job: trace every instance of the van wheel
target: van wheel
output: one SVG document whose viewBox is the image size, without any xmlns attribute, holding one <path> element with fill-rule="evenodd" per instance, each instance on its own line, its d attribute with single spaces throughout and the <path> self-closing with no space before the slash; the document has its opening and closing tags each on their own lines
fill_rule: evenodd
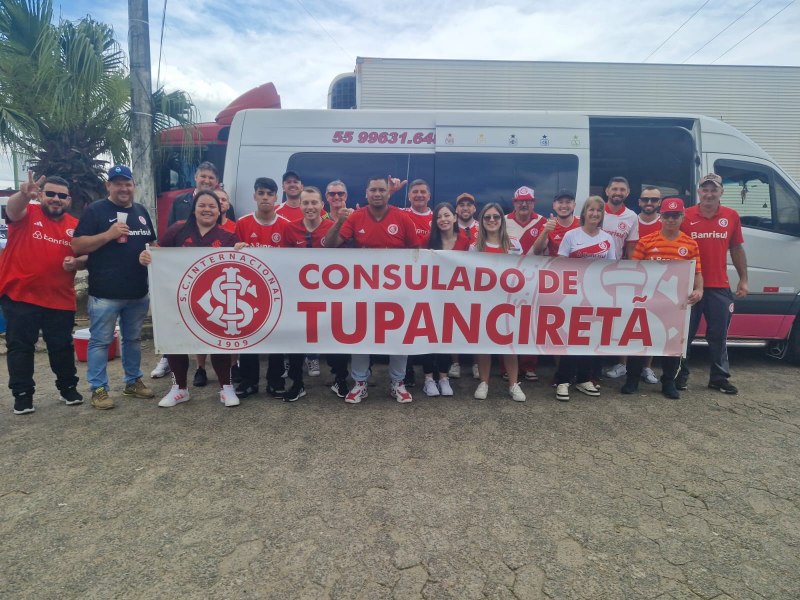
<svg viewBox="0 0 800 600">
<path fill-rule="evenodd" d="M 796 316 L 794 324 L 788 340 L 788 346 L 786 358 L 787 361 L 792 364 L 800 365 L 800 315 Z"/>
</svg>

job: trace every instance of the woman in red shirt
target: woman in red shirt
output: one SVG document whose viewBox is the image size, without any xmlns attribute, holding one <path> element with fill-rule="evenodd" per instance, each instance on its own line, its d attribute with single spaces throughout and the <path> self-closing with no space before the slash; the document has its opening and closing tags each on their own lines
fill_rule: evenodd
<svg viewBox="0 0 800 600">
<path fill-rule="evenodd" d="M 506 223 L 501 206 L 496 203 L 489 203 L 483 209 L 478 220 L 479 226 L 476 244 L 470 249 L 475 251 L 521 255 L 522 249 L 518 241 L 507 234 Z M 503 360 L 509 383 L 509 392 L 513 401 L 522 402 L 527 399 L 518 382 L 519 367 L 518 358 L 515 354 L 503 354 Z M 474 394 L 475 399 L 486 399 L 488 394 L 488 384 L 491 367 L 491 355 L 483 354 L 478 356 L 478 362 L 480 382 Z"/>
<path fill-rule="evenodd" d="M 168 228 L 159 241 L 159 247 L 233 247 L 238 249 L 244 246 L 235 234 L 224 230 L 221 226 L 223 215 L 220 199 L 214 191 L 202 190 L 195 195 L 187 221 L 179 221 Z M 168 354 L 166 358 L 173 373 L 174 383 L 169 391 L 158 404 L 161 407 L 170 407 L 189 400 L 187 380 L 189 357 L 185 354 Z M 211 354 L 211 362 L 220 384 L 220 401 L 227 407 L 237 406 L 240 402 L 230 381 L 231 358 L 226 354 Z M 150 251 L 145 250 L 140 255 L 139 260 L 142 265 L 149 265 L 152 259 Z"/>
</svg>

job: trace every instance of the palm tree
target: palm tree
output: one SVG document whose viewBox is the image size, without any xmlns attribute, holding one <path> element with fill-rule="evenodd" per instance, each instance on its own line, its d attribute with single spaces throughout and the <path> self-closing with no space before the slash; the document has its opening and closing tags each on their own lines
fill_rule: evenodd
<svg viewBox="0 0 800 600">
<path fill-rule="evenodd" d="M 32 157 L 30 164 L 36 175 L 57 173 L 71 182 L 73 190 L 73 212 L 80 212 L 84 204 L 104 195 L 103 175 L 106 161 L 101 158 L 109 155 L 114 162 L 128 163 L 129 157 L 129 139 L 130 87 L 124 56 L 116 41 L 111 27 L 88 16 L 74 23 L 63 19 L 53 24 L 52 0 L 0 0 L 0 143 L 9 150 Z M 166 93 L 161 88 L 154 93 L 154 128 L 191 123 L 195 116 L 194 105 L 184 92 Z"/>
</svg>

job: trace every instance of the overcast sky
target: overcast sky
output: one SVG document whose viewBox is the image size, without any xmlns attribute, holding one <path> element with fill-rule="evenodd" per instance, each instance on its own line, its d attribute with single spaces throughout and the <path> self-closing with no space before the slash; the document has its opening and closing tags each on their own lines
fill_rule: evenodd
<svg viewBox="0 0 800 600">
<path fill-rule="evenodd" d="M 408 0 L 401 2 L 382 0 L 248 0 L 168 0 L 161 47 L 160 41 L 165 0 L 151 0 L 149 6 L 154 85 L 160 68 L 160 85 L 189 92 L 205 121 L 213 120 L 219 110 L 240 94 L 269 80 L 275 84 L 284 108 L 326 108 L 328 85 L 337 74 L 353 71 L 357 56 L 378 57 L 675 63 L 709 64 L 800 65 L 800 52 L 797 47 L 800 28 L 800 2 L 789 0 L 762 0 L 620 1 L 505 0 L 491 5 L 473 0 Z M 127 50 L 127 3 L 87 0 L 54 0 L 55 13 L 72 20 L 88 15 L 112 25 L 123 48 Z M 624 94 L 623 82 L 608 82 L 619 87 Z"/>
</svg>

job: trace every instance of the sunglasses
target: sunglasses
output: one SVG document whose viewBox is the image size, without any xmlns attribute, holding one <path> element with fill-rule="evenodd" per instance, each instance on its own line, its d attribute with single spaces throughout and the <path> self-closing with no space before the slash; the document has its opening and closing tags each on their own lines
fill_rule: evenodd
<svg viewBox="0 0 800 600">
<path fill-rule="evenodd" d="M 639 198 L 640 203 L 641 202 L 648 203 L 657 203 L 661 201 L 661 199 L 659 198 L 643 198 Z"/>
<path fill-rule="evenodd" d="M 328 196 L 337 196 L 342 197 L 346 195 L 346 192 L 342 191 L 328 191 L 330 192 L 326 192 Z"/>
<path fill-rule="evenodd" d="M 660 214 L 661 219 L 678 219 L 682 217 L 684 213 L 674 212 L 666 212 Z"/>
<path fill-rule="evenodd" d="M 69 198 L 69 194 L 67 193 L 57 192 L 50 190 L 46 190 L 48 191 L 44 191 L 44 195 L 49 198 L 52 198 L 57 197 L 62 200 L 65 200 Z"/>
<path fill-rule="evenodd" d="M 502 219 L 502 215 L 492 214 L 488 214 L 483 216 L 483 220 L 486 221 L 495 221 L 495 220 L 499 221 Z"/>
</svg>

